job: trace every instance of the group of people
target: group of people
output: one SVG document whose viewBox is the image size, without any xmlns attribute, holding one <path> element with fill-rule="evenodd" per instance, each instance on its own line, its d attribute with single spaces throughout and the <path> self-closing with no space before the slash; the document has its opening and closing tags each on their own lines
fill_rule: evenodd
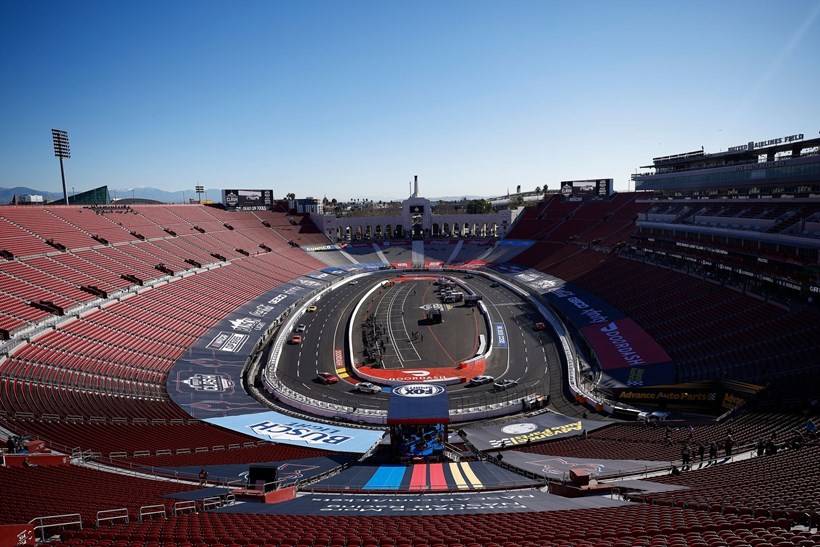
<svg viewBox="0 0 820 547">
<path fill-rule="evenodd" d="M 701 464 L 705 461 L 707 450 L 707 446 L 700 442 L 696 446 L 692 446 L 689 442 L 685 442 L 682 448 L 681 455 L 682 465 L 684 469 L 690 469 L 693 456 L 698 457 Z M 718 458 L 719 447 L 717 441 L 711 441 L 708 446 L 708 456 L 710 461 L 714 460 Z M 727 441 L 724 442 L 724 449 L 726 457 L 731 456 L 733 443 L 731 436 L 727 436 Z"/>
<path fill-rule="evenodd" d="M 717 460 L 721 444 L 726 458 L 731 457 L 734 449 L 734 440 L 730 429 L 722 443 L 713 440 L 706 445 L 701 442 L 693 445 L 692 438 L 694 434 L 694 429 L 690 426 L 688 439 L 683 444 L 681 451 L 681 470 L 673 465 L 673 474 L 678 474 L 682 471 L 691 469 L 694 458 L 699 458 L 701 466 L 704 462 L 708 452 L 708 457 L 709 461 Z M 671 439 L 671 431 L 667 426 L 667 440 Z"/>
<path fill-rule="evenodd" d="M 761 438 L 756 444 L 756 456 L 774 455 L 780 450 L 787 449 L 792 450 L 801 448 L 807 441 L 806 436 L 810 438 L 816 435 L 816 427 L 810 419 L 806 424 L 806 435 L 798 429 L 783 442 L 778 442 L 778 433 L 773 431 L 768 438 Z M 681 469 L 674 465 L 671 473 L 676 475 L 685 470 L 690 469 L 694 458 L 699 456 L 701 465 L 704 461 L 707 449 L 703 442 L 693 446 L 691 442 L 694 431 L 690 426 L 688 438 L 681 450 Z M 715 441 L 711 441 L 708 446 L 708 456 L 710 461 L 717 459 L 721 444 L 726 457 L 732 456 L 735 443 L 732 434 L 733 430 L 729 429 L 725 440 L 720 444 Z M 666 432 L 666 439 L 668 444 L 672 444 L 671 435 L 671 430 L 667 425 Z"/>
<path fill-rule="evenodd" d="M 25 447 L 22 437 L 11 435 L 6 439 L 5 449 L 8 454 L 15 454 L 23 450 Z"/>
</svg>

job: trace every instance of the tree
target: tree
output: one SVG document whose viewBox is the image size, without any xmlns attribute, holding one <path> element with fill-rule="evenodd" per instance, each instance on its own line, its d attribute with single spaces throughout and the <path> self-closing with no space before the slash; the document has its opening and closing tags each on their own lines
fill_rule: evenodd
<svg viewBox="0 0 820 547">
<path fill-rule="evenodd" d="M 541 188 L 540 186 L 536 186 L 535 191 L 536 194 L 540 194 L 541 192 Z"/>
<path fill-rule="evenodd" d="M 286 199 L 290 200 L 294 200 L 295 198 L 295 193 L 291 192 L 291 193 L 286 194 Z"/>
<path fill-rule="evenodd" d="M 470 200 L 467 204 L 467 214 L 485 214 L 492 213 L 492 203 L 485 199 L 476 199 Z"/>
</svg>

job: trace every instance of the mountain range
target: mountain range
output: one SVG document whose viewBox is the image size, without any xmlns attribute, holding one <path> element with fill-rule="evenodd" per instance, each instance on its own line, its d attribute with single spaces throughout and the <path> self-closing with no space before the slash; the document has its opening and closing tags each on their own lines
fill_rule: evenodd
<svg viewBox="0 0 820 547">
<path fill-rule="evenodd" d="M 108 189 L 112 200 L 134 197 L 159 201 L 165 203 L 182 203 L 198 196 L 191 190 L 171 192 L 151 187 L 137 187 L 124 189 Z M 16 187 L 12 188 L 0 188 L 0 204 L 9 204 L 15 195 L 41 195 L 45 201 L 59 200 L 63 198 L 63 193 L 47 192 L 26 187 Z M 221 189 L 206 189 L 202 196 L 202 200 L 209 199 L 219 203 L 222 198 Z"/>
</svg>

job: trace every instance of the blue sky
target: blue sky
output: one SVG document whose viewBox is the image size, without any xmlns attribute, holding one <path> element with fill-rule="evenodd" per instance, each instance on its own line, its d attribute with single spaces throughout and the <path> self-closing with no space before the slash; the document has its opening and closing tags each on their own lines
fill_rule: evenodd
<svg viewBox="0 0 820 547">
<path fill-rule="evenodd" d="M 68 185 L 79 191 L 105 184 L 116 190 L 148 185 L 169 190 L 192 190 L 196 183 L 212 188 L 272 188 L 276 198 L 292 191 L 299 196 L 386 199 L 407 197 L 412 176 L 419 175 L 422 196 L 491 195 L 546 185 L 556 189 L 561 180 L 612 177 L 618 190 L 627 190 L 629 175 L 654 157 L 700 149 L 713 153 L 738 144 L 799 133 L 816 138 L 820 129 L 820 0 L 795 0 L 786 4 L 754 1 L 450 1 L 323 1 L 161 2 L 1 0 L 0 5 L 0 186 L 61 191 L 59 163 L 53 156 L 50 128 L 68 130 L 73 156 L 65 162 Z"/>
</svg>

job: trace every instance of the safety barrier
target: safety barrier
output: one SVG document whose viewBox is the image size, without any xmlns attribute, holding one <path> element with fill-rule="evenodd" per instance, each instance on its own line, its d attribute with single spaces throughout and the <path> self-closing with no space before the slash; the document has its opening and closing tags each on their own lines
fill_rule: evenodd
<svg viewBox="0 0 820 547">
<path fill-rule="evenodd" d="M 167 519 L 167 514 L 165 505 L 160 504 L 155 505 L 151 505 L 145 506 L 140 507 L 139 514 L 139 521 L 141 522 L 145 519 L 143 518 L 157 515 L 161 515 L 163 519 Z"/>
<path fill-rule="evenodd" d="M 33 524 L 37 523 L 33 528 L 35 535 L 39 535 L 41 541 L 46 542 L 48 536 L 46 532 L 49 529 L 60 527 L 60 531 L 67 526 L 78 525 L 80 530 L 83 528 L 82 519 L 79 513 L 67 514 L 37 517 L 29 521 L 28 524 Z"/>
<path fill-rule="evenodd" d="M 204 511 L 211 509 L 222 507 L 224 501 L 219 496 L 210 497 L 204 498 L 200 500 L 201 505 L 201 509 Z"/>
<path fill-rule="evenodd" d="M 183 501 L 175 502 L 171 513 L 175 516 L 188 512 L 197 512 L 196 500 L 187 500 Z"/>
<path fill-rule="evenodd" d="M 118 521 L 124 521 L 127 525 L 130 521 L 129 511 L 125 508 L 118 508 L 120 509 L 102 510 L 97 512 L 95 521 L 96 523 L 96 527 L 98 527 L 103 523 L 107 523 L 112 524 Z"/>
</svg>

